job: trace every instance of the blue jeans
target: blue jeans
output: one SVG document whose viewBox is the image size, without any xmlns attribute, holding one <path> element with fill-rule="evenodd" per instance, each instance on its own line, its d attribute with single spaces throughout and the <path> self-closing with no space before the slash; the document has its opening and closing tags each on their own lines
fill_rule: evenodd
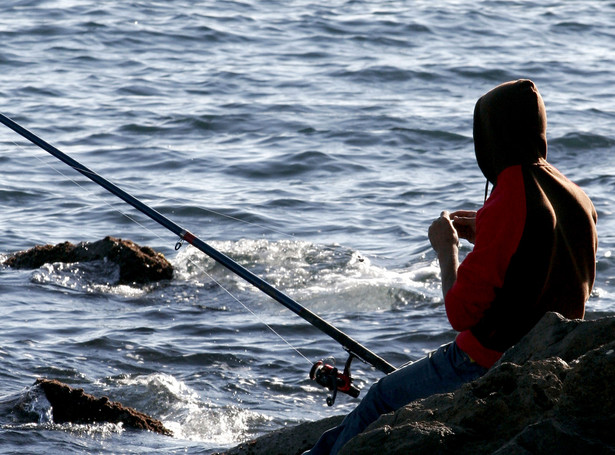
<svg viewBox="0 0 615 455">
<path fill-rule="evenodd" d="M 316 455 L 334 455 L 351 439 L 362 431 L 382 414 L 394 411 L 417 399 L 427 397 L 434 394 L 454 391 L 462 385 L 483 375 L 488 370 L 474 362 L 453 342 L 442 346 L 418 361 L 406 364 L 399 369 L 381 379 L 372 386 L 357 408 L 348 415 L 339 426 L 325 432 L 313 448 L 303 454 Z"/>
</svg>

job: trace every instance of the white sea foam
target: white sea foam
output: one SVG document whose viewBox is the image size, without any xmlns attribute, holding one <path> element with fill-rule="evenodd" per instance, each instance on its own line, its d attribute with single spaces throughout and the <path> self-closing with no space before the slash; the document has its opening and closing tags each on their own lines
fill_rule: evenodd
<svg viewBox="0 0 615 455">
<path fill-rule="evenodd" d="M 303 241 L 287 240 L 276 241 L 244 239 L 236 242 L 216 242 L 212 244 L 244 266 L 258 274 L 269 283 L 314 309 L 342 310 L 346 309 L 363 310 L 385 309 L 431 301 L 438 298 L 437 283 L 438 269 L 434 262 L 408 270 L 391 270 L 374 265 L 370 259 L 359 252 L 337 245 L 318 245 Z M 185 280 L 209 282 L 213 279 L 231 290 L 260 292 L 221 267 L 194 248 L 186 248 L 176 257 L 177 276 Z"/>
<path fill-rule="evenodd" d="M 155 409 L 151 410 L 159 415 L 165 426 L 171 430 L 175 438 L 221 445 L 228 445 L 242 441 L 250 431 L 250 427 L 257 421 L 263 421 L 269 419 L 258 413 L 244 409 L 237 405 L 220 405 L 202 396 L 183 382 L 170 375 L 162 373 L 154 373 L 149 375 L 125 377 L 118 380 L 118 384 L 127 387 L 144 390 L 135 393 L 147 394 L 149 404 L 155 403 Z"/>
</svg>

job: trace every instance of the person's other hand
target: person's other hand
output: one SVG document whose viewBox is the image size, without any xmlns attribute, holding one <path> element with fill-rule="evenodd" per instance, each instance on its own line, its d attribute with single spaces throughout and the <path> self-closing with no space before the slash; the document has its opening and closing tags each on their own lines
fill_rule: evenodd
<svg viewBox="0 0 615 455">
<path fill-rule="evenodd" d="M 454 249 L 459 244 L 459 237 L 449 215 L 449 211 L 442 211 L 440 217 L 433 221 L 428 231 L 428 236 L 433 249 L 435 250 L 438 255 Z"/>
<path fill-rule="evenodd" d="M 473 244 L 475 243 L 476 229 L 476 211 L 471 211 L 459 210 L 461 211 L 456 211 L 450 214 L 453 226 L 456 230 L 459 237 L 464 239 Z"/>
</svg>

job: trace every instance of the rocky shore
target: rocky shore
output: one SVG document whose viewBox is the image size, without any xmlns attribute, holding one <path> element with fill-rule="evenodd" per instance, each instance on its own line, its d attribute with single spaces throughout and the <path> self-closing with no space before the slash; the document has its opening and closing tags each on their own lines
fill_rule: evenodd
<svg viewBox="0 0 615 455">
<path fill-rule="evenodd" d="M 416 401 L 394 413 L 384 415 L 359 435 L 347 443 L 339 455 L 371 455 L 376 453 L 426 455 L 471 454 L 475 455 L 584 454 L 615 454 L 615 334 L 615 317 L 588 321 L 568 320 L 555 313 L 549 313 L 483 377 L 451 393 L 437 395 Z M 333 426 L 343 417 L 339 416 L 322 421 L 306 423 L 295 427 L 276 431 L 225 452 L 229 455 L 297 455 L 310 447 L 325 429 Z"/>
</svg>

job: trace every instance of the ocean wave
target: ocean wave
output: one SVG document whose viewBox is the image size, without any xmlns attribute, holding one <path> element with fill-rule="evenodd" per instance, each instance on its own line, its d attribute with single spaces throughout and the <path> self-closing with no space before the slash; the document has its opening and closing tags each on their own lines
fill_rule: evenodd
<svg viewBox="0 0 615 455">
<path fill-rule="evenodd" d="M 336 245 L 316 245 L 305 241 L 283 240 L 272 242 L 263 240 L 242 240 L 235 242 L 214 242 L 213 244 L 223 252 L 273 285 L 288 293 L 310 308 L 316 310 L 339 311 L 346 309 L 357 311 L 398 308 L 432 303 L 438 294 L 435 288 L 437 276 L 432 266 L 410 271 L 392 271 L 373 265 L 369 259 L 357 251 Z M 214 280 L 232 292 L 257 291 L 190 247 L 180 253 L 176 261 L 178 279 L 204 281 Z"/>
<path fill-rule="evenodd" d="M 553 32 L 568 34 L 571 33 L 587 32 L 590 31 L 595 27 L 591 24 L 588 24 L 576 21 L 563 21 L 555 23 L 552 27 Z"/>
<path fill-rule="evenodd" d="M 573 150 L 577 151 L 603 149 L 612 149 L 615 145 L 615 137 L 610 137 L 588 132 L 571 132 L 560 137 L 549 140 L 549 147 L 565 150 Z"/>
<path fill-rule="evenodd" d="M 138 297 L 148 293 L 153 287 L 149 285 L 145 286 L 117 284 L 119 280 L 119 267 L 115 263 L 101 260 L 97 261 L 70 263 L 58 263 L 46 264 L 32 272 L 31 277 L 33 283 L 50 286 L 74 292 L 90 294 L 111 294 L 129 297 Z"/>
<path fill-rule="evenodd" d="M 317 151 L 305 151 L 298 153 L 290 153 L 268 159 L 251 160 L 244 163 L 240 163 L 229 165 L 225 172 L 237 176 L 253 179 L 277 179 L 283 177 L 293 177 L 312 174 L 317 175 L 325 173 L 356 172 L 366 169 L 364 167 L 352 162 L 342 161 L 329 154 Z"/>
<path fill-rule="evenodd" d="M 517 79 L 516 75 L 512 72 L 506 69 L 483 67 L 485 66 L 458 66 L 454 68 L 450 68 L 450 71 L 458 76 L 469 79 L 479 79 L 493 82 L 495 85 L 506 81 Z"/>
<path fill-rule="evenodd" d="M 392 82 L 406 82 L 412 80 L 420 80 L 422 79 L 432 81 L 439 76 L 435 73 L 423 71 L 421 72 L 388 65 L 375 65 L 355 70 L 336 70 L 331 73 L 331 77 L 337 78 L 348 79 L 361 83 L 366 83 L 370 84 Z"/>
<path fill-rule="evenodd" d="M 112 385 L 123 390 L 124 400 L 152 415 L 158 416 L 173 433 L 175 438 L 204 442 L 221 445 L 227 445 L 240 442 L 247 438 L 257 421 L 268 420 L 264 415 L 235 406 L 217 406 L 214 400 L 205 400 L 193 389 L 184 382 L 170 375 L 162 373 L 155 373 L 148 375 L 140 375 L 120 377 L 113 381 Z"/>
</svg>

